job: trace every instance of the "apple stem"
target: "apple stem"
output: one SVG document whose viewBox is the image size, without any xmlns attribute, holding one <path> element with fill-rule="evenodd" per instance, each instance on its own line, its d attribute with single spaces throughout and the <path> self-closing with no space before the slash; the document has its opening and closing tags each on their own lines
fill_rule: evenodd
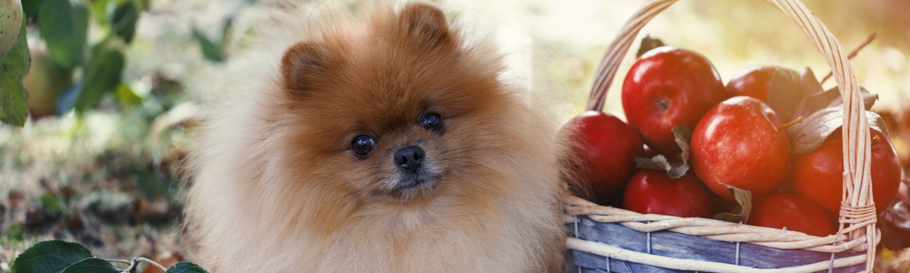
<svg viewBox="0 0 910 273">
<path fill-rule="evenodd" d="M 878 32 L 874 32 L 868 36 L 867 39 L 851 52 L 848 56 L 848 60 L 851 59 L 856 56 L 859 51 L 869 44 L 876 38 Z M 824 84 L 833 74 L 833 70 L 832 72 L 828 72 L 830 73 L 824 77 L 820 84 Z"/>
<path fill-rule="evenodd" d="M 785 129 L 791 126 L 802 122 L 803 121 L 803 117 L 801 116 L 788 123 L 782 125 L 777 128 L 778 130 Z"/>
<path fill-rule="evenodd" d="M 874 144 L 880 141 L 881 141 L 881 137 L 877 135 L 873 137 L 871 141 L 871 144 Z"/>
</svg>

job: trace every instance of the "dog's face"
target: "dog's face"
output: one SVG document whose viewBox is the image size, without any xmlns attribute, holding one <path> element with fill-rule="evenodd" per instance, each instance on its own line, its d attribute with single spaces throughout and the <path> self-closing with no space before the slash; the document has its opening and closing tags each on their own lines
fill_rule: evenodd
<svg viewBox="0 0 910 273">
<path fill-rule="evenodd" d="M 470 35 L 470 40 L 455 27 L 450 27 L 442 12 L 426 4 L 409 3 L 399 11 L 384 6 L 361 8 L 357 17 L 344 15 L 306 18 L 311 13 L 293 10 L 286 16 L 274 16 L 278 39 L 262 41 L 268 46 L 283 46 L 277 67 L 271 58 L 273 51 L 251 56 L 250 69 L 263 69 L 227 89 L 238 95 L 210 115 L 193 159 L 198 166 L 189 195 L 189 222 L 202 229 L 199 254 L 219 271 L 244 272 L 429 272 L 440 270 L 462 272 L 543 272 L 547 265 L 554 273 L 562 261 L 563 234 L 558 197 L 560 193 L 555 124 L 544 110 L 538 109 L 531 94 L 512 86 L 497 48 Z M 307 39 L 284 48 L 286 39 Z"/>
<path fill-rule="evenodd" d="M 334 33 L 313 41 L 300 42 L 287 50 L 282 60 L 283 87 L 286 91 L 285 106 L 288 114 L 298 118 L 287 126 L 294 136 L 286 148 L 300 151 L 288 151 L 298 172 L 308 177 L 304 183 L 326 183 L 346 194 L 382 198 L 402 202 L 437 194 L 445 188 L 457 188 L 460 193 L 469 195 L 471 188 L 489 188 L 468 177 L 485 172 L 486 163 L 477 159 L 491 157 L 483 154 L 496 153 L 487 147 L 501 140 L 496 127 L 508 121 L 499 115 L 498 108 L 511 103 L 497 78 L 502 68 L 483 64 L 494 63 L 473 54 L 471 48 L 463 48 L 440 10 L 427 5 L 413 3 L 400 12 L 398 18 L 373 20 L 371 24 L 356 27 L 348 33 Z"/>
</svg>

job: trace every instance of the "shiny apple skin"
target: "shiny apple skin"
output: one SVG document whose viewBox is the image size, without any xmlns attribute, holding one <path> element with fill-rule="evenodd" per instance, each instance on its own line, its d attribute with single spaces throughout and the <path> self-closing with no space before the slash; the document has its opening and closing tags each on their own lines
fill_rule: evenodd
<svg viewBox="0 0 910 273">
<path fill-rule="evenodd" d="M 684 217 L 694 217 L 711 218 L 716 212 L 716 207 L 713 201 L 713 196 L 706 186 L 690 172 L 677 179 L 670 178 L 665 171 L 653 170 L 639 170 L 630 179 L 626 187 L 623 198 L 623 208 L 644 214 L 657 214 Z"/>
<path fill-rule="evenodd" d="M 562 139 L 567 139 L 566 144 L 569 152 L 567 158 L 563 161 L 570 177 L 569 181 L 572 185 L 576 194 L 603 205 L 612 204 L 620 198 L 626 184 L 635 171 L 635 157 L 644 157 L 643 143 L 639 133 L 631 126 L 613 116 L 597 111 L 587 111 L 569 121 L 561 130 L 560 134 Z"/>
<path fill-rule="evenodd" d="M 787 173 L 791 160 L 789 137 L 784 129 L 777 129 L 782 125 L 780 120 L 770 107 L 755 98 L 739 96 L 724 101 L 710 110 L 696 126 L 691 140 L 692 158 L 690 162 L 696 176 L 706 184 L 711 191 L 729 201 L 735 201 L 733 194 L 729 192 L 725 185 L 751 191 L 754 199 L 769 193 L 777 187 Z"/>
<path fill-rule="evenodd" d="M 839 214 L 842 198 L 843 178 L 843 150 L 842 133 L 839 128 L 827 138 L 819 148 L 812 152 L 794 159 L 792 174 L 794 192 L 810 199 L 819 204 L 834 218 Z M 873 140 L 871 147 L 872 158 L 871 167 L 871 178 L 876 214 L 887 208 L 897 194 L 899 188 L 901 176 L 901 166 L 898 160 L 896 150 L 887 136 L 875 130 L 870 130 L 872 139 L 878 137 L 879 141 Z"/>
<path fill-rule="evenodd" d="M 640 132 L 645 142 L 652 148 L 662 154 L 676 154 L 682 152 L 675 141 L 671 129 L 680 124 L 692 129 L 704 114 L 715 105 L 727 98 L 725 90 L 719 74 L 707 58 L 700 54 L 688 50 L 665 46 L 653 49 L 644 54 L 630 69 L 624 80 L 622 90 L 622 103 L 628 122 Z"/>
<path fill-rule="evenodd" d="M 787 193 L 776 193 L 758 199 L 753 202 L 752 210 L 747 224 L 751 225 L 782 229 L 785 227 L 789 230 L 800 232 L 810 235 L 823 237 L 835 233 L 837 228 L 834 223 L 827 215 L 822 207 L 808 199 L 798 195 Z"/>
<path fill-rule="evenodd" d="M 763 102 L 767 103 L 767 96 L 771 81 L 778 67 L 774 66 L 752 66 L 741 71 L 728 82 L 726 87 L 727 97 L 744 96 L 748 96 L 758 99 Z"/>
</svg>

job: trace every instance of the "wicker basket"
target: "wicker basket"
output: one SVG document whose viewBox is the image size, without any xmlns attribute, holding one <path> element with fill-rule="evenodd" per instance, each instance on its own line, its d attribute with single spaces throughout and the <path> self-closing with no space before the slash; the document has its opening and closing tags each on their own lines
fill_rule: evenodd
<svg viewBox="0 0 910 273">
<path fill-rule="evenodd" d="M 844 272 L 871 271 L 880 234 L 875 225 L 876 219 L 872 198 L 870 171 L 871 159 L 869 129 L 854 72 L 841 45 L 813 13 L 797 0 L 766 0 L 795 22 L 823 55 L 832 70 L 844 101 L 844 123 L 842 132 L 844 141 L 844 185 L 838 233 L 825 237 L 811 236 L 797 232 L 731 223 L 712 219 L 686 218 L 658 215 L 645 215 L 617 208 L 603 207 L 572 196 L 567 203 L 566 225 L 570 235 L 566 242 L 570 251 L 567 272 L 644 272 L 667 271 L 748 272 Z M 629 20 L 603 56 L 587 109 L 602 109 L 606 93 L 621 62 L 641 28 L 655 16 L 678 0 L 651 0 Z"/>
</svg>

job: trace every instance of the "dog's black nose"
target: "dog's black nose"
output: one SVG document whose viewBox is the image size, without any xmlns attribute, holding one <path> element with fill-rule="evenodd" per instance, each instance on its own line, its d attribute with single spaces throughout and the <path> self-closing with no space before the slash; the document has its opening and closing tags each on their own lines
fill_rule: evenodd
<svg viewBox="0 0 910 273">
<path fill-rule="evenodd" d="M 395 164 L 400 168 L 404 170 L 416 173 L 422 161 L 425 156 L 425 153 L 423 149 L 417 146 L 410 146 L 400 150 L 395 153 L 394 160 Z"/>
</svg>

